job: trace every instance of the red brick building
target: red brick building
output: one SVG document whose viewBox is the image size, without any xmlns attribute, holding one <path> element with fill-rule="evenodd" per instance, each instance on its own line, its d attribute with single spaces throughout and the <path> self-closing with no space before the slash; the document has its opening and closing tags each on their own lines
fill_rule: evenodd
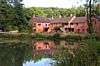
<svg viewBox="0 0 100 66">
<path fill-rule="evenodd" d="M 100 34 L 100 16 L 98 17 L 92 17 L 92 21 L 93 31 L 96 33 Z"/>
<path fill-rule="evenodd" d="M 33 18 L 33 22 L 35 26 L 34 28 L 33 28 L 35 32 L 51 32 L 51 33 L 55 31 L 55 27 L 56 29 L 58 27 L 60 31 L 65 33 L 69 32 L 82 33 L 87 33 L 88 31 L 87 32 L 88 26 L 87 17 L 78 17 L 73 16 L 73 17 L 59 18 L 39 18 L 37 17 Z M 93 31 L 96 33 L 100 33 L 100 18 L 99 17 L 97 18 L 92 17 L 92 21 Z"/>
<path fill-rule="evenodd" d="M 79 33 L 87 33 L 88 25 L 87 26 L 87 21 L 86 17 L 77 17 L 70 23 L 74 25 L 74 32 Z"/>
</svg>

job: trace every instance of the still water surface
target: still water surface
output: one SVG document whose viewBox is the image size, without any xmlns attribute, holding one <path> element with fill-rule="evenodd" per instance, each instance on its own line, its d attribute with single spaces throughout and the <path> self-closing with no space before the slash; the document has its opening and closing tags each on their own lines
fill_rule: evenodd
<svg viewBox="0 0 100 66">
<path fill-rule="evenodd" d="M 76 42 L 71 42 L 69 43 L 65 41 L 59 41 L 57 42 L 53 41 L 41 40 L 37 40 L 39 41 L 24 42 L 8 42 L 4 43 L 6 42 L 1 42 L 0 45 L 0 66 L 51 66 L 54 62 L 57 55 L 63 54 L 65 48 L 68 49 L 69 52 L 71 52 L 77 48 L 78 47 L 79 47 L 78 43 Z"/>
<path fill-rule="evenodd" d="M 42 58 L 42 59 L 36 62 L 32 61 L 28 61 L 25 63 L 23 63 L 23 66 L 51 66 L 51 62 L 52 64 L 54 60 L 53 60 L 50 58 Z"/>
</svg>

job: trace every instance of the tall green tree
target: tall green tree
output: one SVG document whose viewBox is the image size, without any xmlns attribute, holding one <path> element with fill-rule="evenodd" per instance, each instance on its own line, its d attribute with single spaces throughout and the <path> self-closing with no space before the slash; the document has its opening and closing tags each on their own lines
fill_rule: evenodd
<svg viewBox="0 0 100 66">
<path fill-rule="evenodd" d="M 8 26 L 10 25 L 12 14 L 12 9 L 10 8 L 12 8 L 7 2 L 7 0 L 1 0 L 0 3 L 0 29 L 3 31 L 7 30 Z"/>
<path fill-rule="evenodd" d="M 24 7 L 23 7 L 23 4 L 21 3 L 22 2 L 22 0 L 0 0 L 0 28 L 3 31 L 11 30 L 11 27 L 12 29 L 15 29 L 15 28 L 19 30 L 19 32 L 24 29 L 26 29 L 26 26 L 27 26 L 26 18 L 24 14 L 25 14 L 24 9 L 23 9 Z M 17 27 L 17 28 L 16 28 Z"/>
<path fill-rule="evenodd" d="M 13 21 L 14 27 L 15 25 L 20 33 L 23 29 L 25 29 L 27 25 L 27 23 L 26 18 L 24 12 L 23 6 L 22 2 L 21 4 L 22 0 L 12 0 L 14 1 L 11 0 L 11 4 L 12 4 L 14 10 L 14 14 Z"/>
</svg>

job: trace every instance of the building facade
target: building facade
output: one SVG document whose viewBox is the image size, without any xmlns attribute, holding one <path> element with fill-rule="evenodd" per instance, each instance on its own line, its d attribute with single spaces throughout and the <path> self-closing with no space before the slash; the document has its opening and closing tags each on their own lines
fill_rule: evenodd
<svg viewBox="0 0 100 66">
<path fill-rule="evenodd" d="M 88 26 L 87 17 L 79 17 L 71 16 L 73 17 L 59 18 L 40 18 L 34 17 L 33 19 L 33 23 L 36 23 L 34 24 L 35 26 L 33 29 L 34 31 L 39 33 L 42 32 L 46 32 L 51 33 L 56 31 L 54 30 L 62 31 L 60 32 L 66 33 L 70 32 L 81 33 L 88 33 L 87 29 L 88 31 Z M 92 21 L 93 31 L 96 33 L 100 33 L 100 20 L 93 17 L 92 16 Z"/>
</svg>

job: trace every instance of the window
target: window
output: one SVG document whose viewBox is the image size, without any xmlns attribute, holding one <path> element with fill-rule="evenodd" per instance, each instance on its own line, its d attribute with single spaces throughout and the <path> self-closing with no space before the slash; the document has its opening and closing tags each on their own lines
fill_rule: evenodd
<svg viewBox="0 0 100 66">
<path fill-rule="evenodd" d="M 81 30 L 84 32 L 84 29 Z"/>
<path fill-rule="evenodd" d="M 63 25 L 68 25 L 68 23 L 63 23 Z"/>
<path fill-rule="evenodd" d="M 68 25 L 68 23 L 65 23 L 65 25 Z"/>
<path fill-rule="evenodd" d="M 74 28 L 71 28 L 72 33 L 74 30 Z"/>
<path fill-rule="evenodd" d="M 45 48 L 48 48 L 49 43 L 47 42 L 42 43 L 45 45 Z"/>
<path fill-rule="evenodd" d="M 38 47 L 38 49 L 41 49 L 41 47 Z"/>
<path fill-rule="evenodd" d="M 72 25 L 73 25 L 73 23 L 69 24 Z"/>
<path fill-rule="evenodd" d="M 78 23 L 75 24 L 78 25 Z"/>
<path fill-rule="evenodd" d="M 41 26 L 41 24 L 38 24 L 38 26 Z"/>
<path fill-rule="evenodd" d="M 64 29 L 67 30 L 67 28 Z"/>
<path fill-rule="evenodd" d="M 51 24 L 47 25 L 50 26 L 50 25 Z"/>
<path fill-rule="evenodd" d="M 80 32 L 80 29 L 78 29 L 78 32 Z"/>
<path fill-rule="evenodd" d="M 49 45 L 49 43 L 48 42 L 44 42 L 44 45 Z"/>
<path fill-rule="evenodd" d="M 44 25 L 47 27 L 47 24 Z"/>
</svg>

